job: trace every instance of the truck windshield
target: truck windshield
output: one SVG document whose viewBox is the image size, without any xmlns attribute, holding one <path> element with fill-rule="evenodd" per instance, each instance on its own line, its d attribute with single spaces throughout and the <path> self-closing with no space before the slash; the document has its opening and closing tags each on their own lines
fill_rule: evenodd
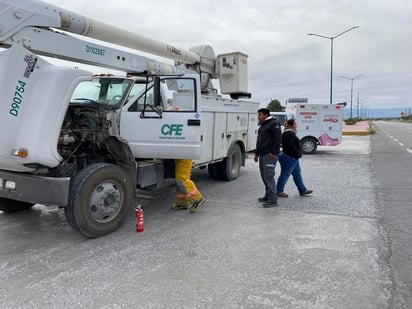
<svg viewBox="0 0 412 309">
<path fill-rule="evenodd" d="M 129 79 L 122 78 L 104 77 L 100 77 L 92 79 L 94 80 L 81 82 L 76 88 L 70 100 L 70 104 L 89 104 L 91 103 L 104 105 L 112 108 L 116 108 L 120 106 L 124 99 L 128 94 L 133 81 Z"/>
</svg>

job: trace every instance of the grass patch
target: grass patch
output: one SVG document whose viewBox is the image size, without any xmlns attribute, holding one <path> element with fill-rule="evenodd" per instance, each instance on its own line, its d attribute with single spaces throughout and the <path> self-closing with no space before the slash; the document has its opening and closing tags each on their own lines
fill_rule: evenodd
<svg viewBox="0 0 412 309">
<path fill-rule="evenodd" d="M 362 119 L 360 118 L 347 118 L 349 119 L 345 119 L 345 124 L 348 125 L 353 125 L 360 121 L 362 121 Z"/>
</svg>

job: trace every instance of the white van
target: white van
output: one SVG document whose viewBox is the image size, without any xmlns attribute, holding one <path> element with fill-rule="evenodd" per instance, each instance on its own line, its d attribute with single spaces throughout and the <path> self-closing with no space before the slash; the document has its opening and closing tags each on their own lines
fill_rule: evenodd
<svg viewBox="0 0 412 309">
<path fill-rule="evenodd" d="M 303 153 L 315 153 L 318 145 L 325 146 L 335 146 L 341 143 L 342 139 L 342 132 L 344 113 L 342 105 L 336 104 L 297 104 L 296 109 L 297 135 L 300 138 L 303 150 Z"/>
<path fill-rule="evenodd" d="M 294 112 L 270 112 L 270 115 L 277 119 L 280 124 L 283 132 L 283 125 L 285 121 L 291 118 L 296 119 L 297 127 L 297 135 L 301 141 L 303 153 L 307 154 L 316 152 L 318 145 L 325 146 L 334 146 L 340 144 L 342 140 L 342 131 L 344 112 L 343 110 L 344 106 L 337 104 L 296 104 Z"/>
</svg>

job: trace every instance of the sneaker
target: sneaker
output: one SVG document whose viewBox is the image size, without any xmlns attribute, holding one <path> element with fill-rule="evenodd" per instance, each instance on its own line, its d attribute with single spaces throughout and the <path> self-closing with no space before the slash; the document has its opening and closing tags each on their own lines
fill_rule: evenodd
<svg viewBox="0 0 412 309">
<path fill-rule="evenodd" d="M 262 197 L 258 198 L 258 201 L 261 202 L 267 202 L 267 197 Z"/>
<path fill-rule="evenodd" d="M 313 190 L 306 190 L 306 191 L 300 194 L 300 196 L 303 196 L 308 195 L 313 193 Z"/>
<path fill-rule="evenodd" d="M 195 212 L 205 203 L 205 199 L 203 198 L 193 203 L 189 210 L 191 214 Z"/>
<path fill-rule="evenodd" d="M 278 197 L 288 198 L 288 194 L 284 192 L 277 194 Z"/>
<path fill-rule="evenodd" d="M 270 202 L 268 201 L 263 203 L 263 207 L 268 208 L 272 208 L 278 206 L 278 203 L 276 202 Z"/>
</svg>

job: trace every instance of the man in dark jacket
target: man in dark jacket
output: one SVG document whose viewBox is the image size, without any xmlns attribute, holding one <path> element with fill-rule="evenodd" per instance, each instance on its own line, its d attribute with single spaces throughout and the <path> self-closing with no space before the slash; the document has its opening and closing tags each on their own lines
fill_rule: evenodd
<svg viewBox="0 0 412 309">
<path fill-rule="evenodd" d="M 276 183 L 274 178 L 275 174 L 275 169 L 280 150 L 281 138 L 281 129 L 280 125 L 270 114 L 269 109 L 265 108 L 258 109 L 258 118 L 260 125 L 257 138 L 256 151 L 254 159 L 256 162 L 259 161 L 259 168 L 261 177 L 265 187 L 265 195 L 257 200 L 263 202 L 263 206 L 267 208 L 275 207 L 278 205 L 277 200 Z"/>
</svg>

